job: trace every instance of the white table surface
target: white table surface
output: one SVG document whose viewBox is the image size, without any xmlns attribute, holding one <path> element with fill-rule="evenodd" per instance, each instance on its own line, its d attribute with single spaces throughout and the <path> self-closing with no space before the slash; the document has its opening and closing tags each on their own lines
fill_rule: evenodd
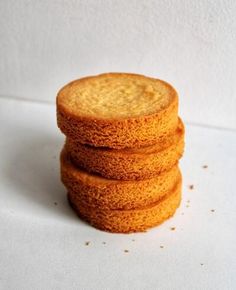
<svg viewBox="0 0 236 290">
<path fill-rule="evenodd" d="M 189 125 L 186 126 L 186 149 L 181 164 L 184 179 L 182 203 L 175 216 L 160 226 L 145 233 L 124 235 L 106 233 L 95 229 L 78 219 L 67 203 L 65 190 L 60 181 L 58 157 L 64 138 L 56 126 L 55 106 L 30 102 L 0 99 L 0 270 L 0 289 L 25 289 L 29 290 L 40 289 L 123 289 L 184 289 L 188 290 L 199 289 L 236 289 L 236 131 Z M 194 189 L 190 190 L 188 186 L 194 184 Z M 208 164 L 207 170 L 201 167 Z M 89 246 L 84 245 L 89 240 Z M 175 227 L 174 231 L 169 229 Z M 127 249 L 128 253 L 123 252 Z"/>
</svg>

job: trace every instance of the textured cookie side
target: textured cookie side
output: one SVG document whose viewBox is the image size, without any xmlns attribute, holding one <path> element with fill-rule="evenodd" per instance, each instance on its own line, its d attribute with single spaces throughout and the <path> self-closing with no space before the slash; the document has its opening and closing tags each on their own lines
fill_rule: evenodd
<svg viewBox="0 0 236 290">
<path fill-rule="evenodd" d="M 164 138 L 172 133 L 174 133 L 178 125 L 178 99 L 176 97 L 167 108 L 155 114 L 147 116 L 143 116 L 135 118 L 125 119 L 97 119 L 89 117 L 79 117 L 67 112 L 65 108 L 61 107 L 59 102 L 57 105 L 57 124 L 61 131 L 67 136 L 83 144 L 86 144 L 97 147 L 106 147 L 118 149 L 124 148 L 148 146 L 160 142 Z"/>
<path fill-rule="evenodd" d="M 138 149 L 126 149 L 120 150 L 104 148 L 98 148 L 81 144 L 70 138 L 66 139 L 65 148 L 70 155 L 74 163 L 92 173 L 97 173 L 107 178 L 123 180 L 135 180 L 151 178 L 160 174 L 161 172 L 170 170 L 178 161 L 182 156 L 184 149 L 184 126 L 181 120 L 179 120 L 179 124 L 177 129 L 174 134 L 171 135 L 160 143 L 155 143 L 154 145 Z"/>
<path fill-rule="evenodd" d="M 110 232 L 115 233 L 123 233 L 142 232 L 148 229 L 160 224 L 172 216 L 173 216 L 181 201 L 181 181 L 179 181 L 176 186 L 174 190 L 157 203 L 142 209 L 134 210 L 105 210 L 98 208 L 92 208 L 81 202 L 76 199 L 73 193 L 69 192 L 68 197 L 70 203 L 79 216 L 81 218 L 89 223 L 93 226 L 99 229 Z"/>
<path fill-rule="evenodd" d="M 162 173 L 154 178 L 136 181 L 129 181 L 108 179 L 92 174 L 90 174 L 79 168 L 74 166 L 65 150 L 63 150 L 61 156 L 61 179 L 68 191 L 73 192 L 77 199 L 81 200 L 93 207 L 99 207 L 105 209 L 123 209 L 140 208 L 152 203 L 156 202 L 159 200 L 170 191 L 171 191 L 174 185 L 179 179 L 181 175 L 180 171 L 177 165 L 176 165 L 168 171 Z"/>
</svg>

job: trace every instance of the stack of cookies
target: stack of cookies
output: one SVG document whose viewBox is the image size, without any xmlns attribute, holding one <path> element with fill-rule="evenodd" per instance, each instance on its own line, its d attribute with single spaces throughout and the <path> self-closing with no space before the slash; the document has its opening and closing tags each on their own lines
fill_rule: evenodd
<svg viewBox="0 0 236 290">
<path fill-rule="evenodd" d="M 81 218 L 98 228 L 107 231 L 125 233 L 144 231 L 163 222 L 174 214 L 181 201 L 181 173 L 178 166 L 178 162 L 183 153 L 184 147 L 184 126 L 178 115 L 178 96 L 174 88 L 165 82 L 160 80 L 139 75 L 119 73 L 109 73 L 77 80 L 68 84 L 59 91 L 57 98 L 57 120 L 59 128 L 66 136 L 66 142 L 61 154 L 61 178 L 68 192 L 68 199 L 71 205 Z"/>
</svg>

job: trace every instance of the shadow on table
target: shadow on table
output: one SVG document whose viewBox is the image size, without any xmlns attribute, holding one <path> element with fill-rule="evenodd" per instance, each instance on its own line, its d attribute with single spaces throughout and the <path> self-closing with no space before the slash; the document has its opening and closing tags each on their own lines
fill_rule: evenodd
<svg viewBox="0 0 236 290">
<path fill-rule="evenodd" d="M 59 156 L 63 143 L 63 139 L 58 137 L 40 134 L 36 134 L 36 132 L 32 132 L 31 137 L 32 138 L 21 136 L 20 140 L 21 144 L 9 144 L 8 152 L 10 152 L 9 161 L 7 168 L 5 168 L 6 177 L 11 187 L 15 187 L 15 192 L 19 199 L 19 194 L 41 207 L 48 209 L 52 213 L 58 216 L 65 216 L 70 219 L 77 219 L 76 215 L 69 206 L 66 197 L 66 190 L 60 180 Z"/>
</svg>

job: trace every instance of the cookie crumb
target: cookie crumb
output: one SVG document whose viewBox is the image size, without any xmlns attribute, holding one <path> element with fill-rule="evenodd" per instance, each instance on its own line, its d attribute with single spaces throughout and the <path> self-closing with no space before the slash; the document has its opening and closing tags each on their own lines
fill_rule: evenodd
<svg viewBox="0 0 236 290">
<path fill-rule="evenodd" d="M 135 240 L 136 239 L 132 239 L 133 243 Z"/>
<path fill-rule="evenodd" d="M 190 200 L 187 200 L 187 203 L 190 203 Z"/>
<path fill-rule="evenodd" d="M 105 245 L 106 243 L 107 242 L 103 242 L 101 243 Z"/>
<path fill-rule="evenodd" d="M 205 264 L 201 263 L 199 264 L 202 266 Z"/>
<path fill-rule="evenodd" d="M 86 241 L 85 244 L 85 246 L 89 246 L 90 245 L 90 241 Z"/>
<path fill-rule="evenodd" d="M 175 231 L 176 228 L 175 227 L 171 227 L 170 229 L 171 231 Z"/>
<path fill-rule="evenodd" d="M 189 189 L 192 190 L 194 189 L 194 185 L 192 183 L 190 186 L 189 184 Z"/>
<path fill-rule="evenodd" d="M 54 205 L 57 206 L 59 204 L 56 202 L 54 202 Z"/>
<path fill-rule="evenodd" d="M 159 247 L 163 249 L 165 247 L 162 245 Z"/>
<path fill-rule="evenodd" d="M 191 206 L 188 204 L 187 203 L 186 208 L 189 208 Z"/>
<path fill-rule="evenodd" d="M 211 209 L 211 212 L 215 212 L 215 209 Z"/>
<path fill-rule="evenodd" d="M 184 215 L 184 212 L 182 212 L 181 215 Z"/>
<path fill-rule="evenodd" d="M 203 169 L 207 169 L 208 167 L 208 165 L 203 165 L 202 167 Z"/>
<path fill-rule="evenodd" d="M 126 249 L 125 248 L 124 252 L 127 253 L 130 251 Z"/>
</svg>

